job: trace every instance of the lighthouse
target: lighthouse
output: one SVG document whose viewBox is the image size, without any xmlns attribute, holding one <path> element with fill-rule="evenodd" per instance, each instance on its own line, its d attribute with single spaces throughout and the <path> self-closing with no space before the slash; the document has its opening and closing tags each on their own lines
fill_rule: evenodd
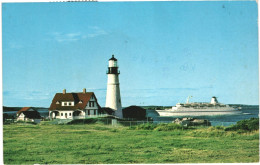
<svg viewBox="0 0 260 165">
<path fill-rule="evenodd" d="M 107 88 L 106 103 L 106 107 L 108 107 L 114 110 L 115 112 L 115 116 L 120 117 L 118 118 L 123 118 L 122 110 L 120 93 L 119 82 L 119 77 L 118 77 L 120 73 L 118 69 L 118 65 L 117 60 L 112 54 L 112 58 L 109 59 L 109 63 L 107 73 L 108 77 L 107 84 Z"/>
</svg>

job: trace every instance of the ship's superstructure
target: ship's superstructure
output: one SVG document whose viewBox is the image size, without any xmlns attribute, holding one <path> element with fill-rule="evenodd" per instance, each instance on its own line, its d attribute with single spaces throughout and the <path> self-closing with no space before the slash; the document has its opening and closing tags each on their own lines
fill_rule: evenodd
<svg viewBox="0 0 260 165">
<path fill-rule="evenodd" d="M 216 97 L 214 95 L 211 99 L 211 100 L 210 104 L 217 105 L 218 103 L 218 101 Z"/>
<path fill-rule="evenodd" d="M 160 110 L 156 110 L 159 114 L 161 116 L 201 116 L 220 115 L 224 115 L 241 113 L 241 111 L 236 107 L 232 107 L 228 105 L 219 103 L 217 100 L 218 99 L 214 96 L 213 96 L 210 103 L 206 103 L 200 102 L 189 103 L 189 96 L 186 103 L 178 103 L 170 109 Z"/>
<path fill-rule="evenodd" d="M 106 103 L 106 107 L 108 107 L 114 110 L 115 112 L 115 116 L 120 117 L 118 118 L 123 118 L 121 101 L 119 83 L 119 77 L 118 77 L 120 73 L 118 69 L 118 65 L 117 60 L 112 54 L 112 58 L 109 59 L 109 64 L 107 72 L 108 77 L 107 84 L 107 88 Z"/>
</svg>

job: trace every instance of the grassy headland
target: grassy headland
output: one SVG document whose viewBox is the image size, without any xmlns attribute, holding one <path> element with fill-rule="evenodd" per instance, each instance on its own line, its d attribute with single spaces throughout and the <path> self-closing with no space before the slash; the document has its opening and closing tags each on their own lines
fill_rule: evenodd
<svg viewBox="0 0 260 165">
<path fill-rule="evenodd" d="M 44 164 L 82 164 L 105 163 L 111 164 L 114 163 L 118 164 L 131 163 L 210 163 L 259 162 L 259 131 L 244 131 L 240 132 L 231 130 L 226 132 L 224 127 L 209 127 L 189 129 L 183 129 L 170 124 L 169 129 L 165 129 L 166 125 L 158 126 L 139 126 L 132 128 L 120 126 L 116 127 L 100 124 L 70 125 L 26 125 L 12 124 L 3 126 L 4 139 L 4 164 L 33 164 L 37 163 Z"/>
</svg>

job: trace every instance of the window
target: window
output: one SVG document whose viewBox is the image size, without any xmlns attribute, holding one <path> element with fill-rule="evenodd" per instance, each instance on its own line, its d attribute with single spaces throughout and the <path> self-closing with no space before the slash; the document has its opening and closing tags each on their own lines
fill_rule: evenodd
<svg viewBox="0 0 260 165">
<path fill-rule="evenodd" d="M 90 110 L 88 110 L 88 115 L 90 115 Z"/>
<path fill-rule="evenodd" d="M 73 105 L 71 104 L 73 103 L 69 102 L 69 106 Z"/>
<path fill-rule="evenodd" d="M 69 116 L 71 116 L 71 113 L 69 113 Z"/>
<path fill-rule="evenodd" d="M 114 61 L 114 67 L 117 67 L 117 61 Z"/>
<path fill-rule="evenodd" d="M 96 110 L 94 110 L 94 115 L 96 115 Z"/>
<path fill-rule="evenodd" d="M 67 106 L 67 102 L 64 102 L 64 105 Z"/>
<path fill-rule="evenodd" d="M 94 101 L 90 101 L 89 103 L 89 107 L 94 107 Z"/>
<path fill-rule="evenodd" d="M 56 104 L 59 104 L 59 101 L 57 101 Z"/>
<path fill-rule="evenodd" d="M 63 116 L 63 113 L 61 113 L 61 116 Z"/>
</svg>

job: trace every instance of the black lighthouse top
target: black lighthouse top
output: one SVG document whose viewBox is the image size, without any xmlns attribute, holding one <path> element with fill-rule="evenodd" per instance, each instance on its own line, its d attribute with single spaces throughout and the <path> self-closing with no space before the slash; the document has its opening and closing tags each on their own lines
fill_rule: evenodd
<svg viewBox="0 0 260 165">
<path fill-rule="evenodd" d="M 110 60 L 117 61 L 117 59 L 113 57 L 115 56 L 113 55 L 112 54 L 112 58 L 108 59 Z"/>
</svg>

